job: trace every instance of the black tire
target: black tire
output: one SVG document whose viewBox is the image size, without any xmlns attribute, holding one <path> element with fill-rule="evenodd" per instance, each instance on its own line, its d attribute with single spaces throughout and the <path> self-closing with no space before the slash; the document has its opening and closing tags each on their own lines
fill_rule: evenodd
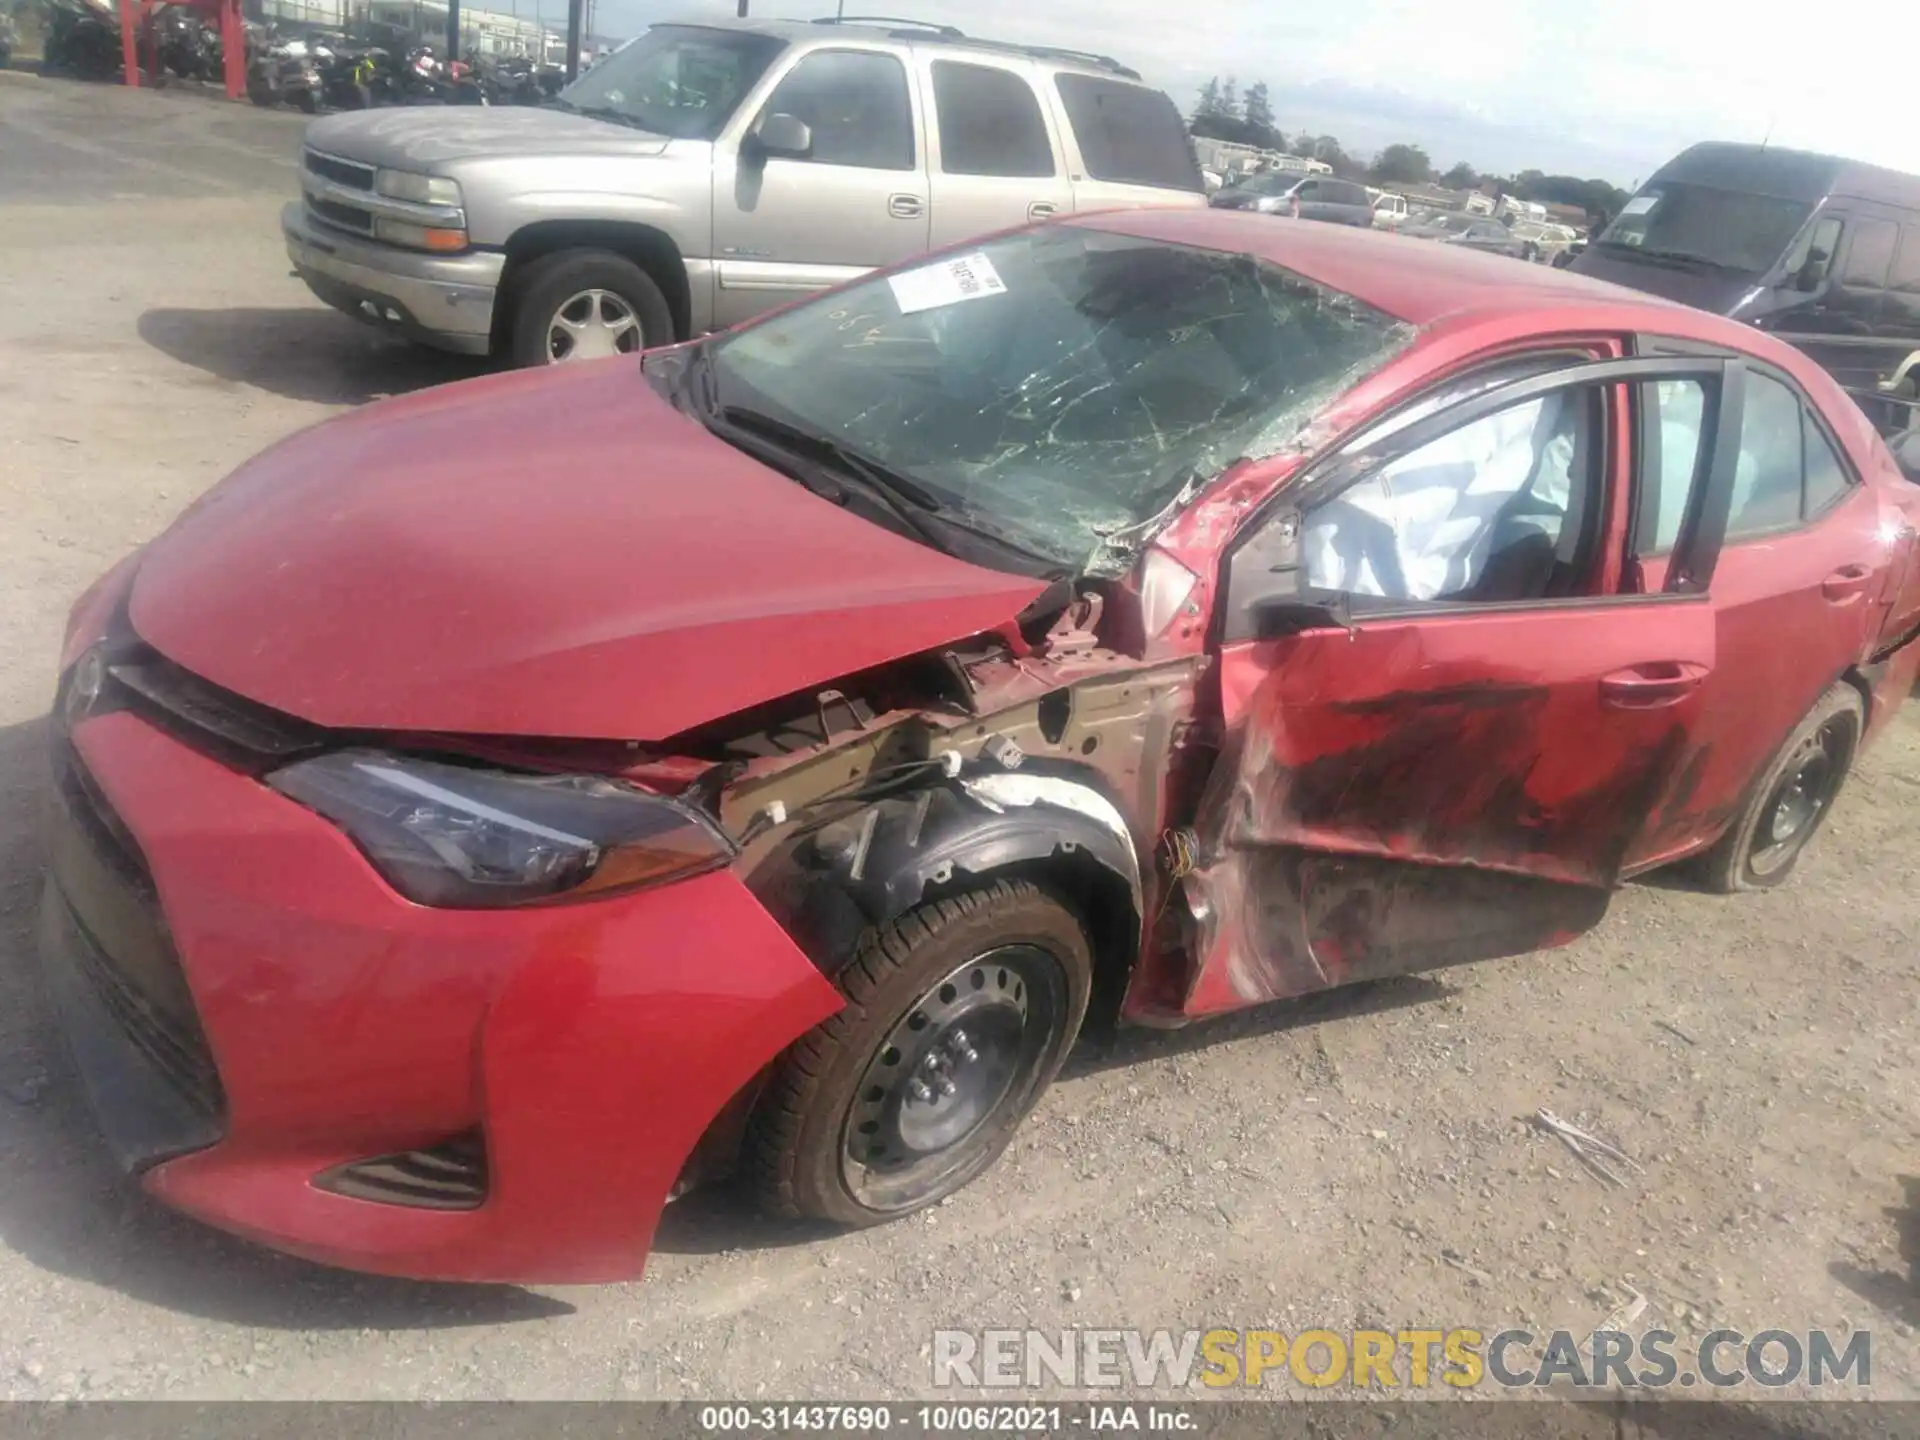
<svg viewBox="0 0 1920 1440">
<path fill-rule="evenodd" d="M 975 891 L 929 902 L 866 934 L 839 980 L 847 1007 L 799 1040 L 780 1060 L 757 1106 L 746 1144 L 745 1167 L 763 1208 L 780 1215 L 865 1227 L 915 1212 L 957 1191 L 991 1166 L 1056 1074 L 1078 1031 L 1091 992 L 1092 958 L 1085 930 L 1072 910 L 1029 881 L 1002 880 Z M 928 1100 L 917 1113 L 935 1120 L 910 1121 L 905 1091 L 938 1060 L 945 1075 L 954 1035 L 974 1065 L 958 1062 L 954 1072 L 969 1092 Z M 971 1126 L 935 1148 L 917 1149 L 906 1141 L 910 1125 L 944 1124 L 937 1109 L 953 1099 L 952 1119 Z M 1024 1002 L 1019 1027 L 1009 1035 L 1004 1018 L 1014 995 Z M 944 1023 L 925 1024 L 927 1012 L 943 1005 L 955 1006 Z M 976 1055 L 958 1020 L 967 1019 L 988 1059 Z M 871 1157 L 888 1152 L 880 1166 L 854 1158 L 857 1148 Z"/>
<path fill-rule="evenodd" d="M 1540 253 L 1538 246 L 1529 241 L 1523 248 L 1523 257 L 1528 263 L 1538 262 Z"/>
<path fill-rule="evenodd" d="M 638 319 L 640 332 L 635 350 L 672 342 L 676 338 L 670 308 L 658 284 L 634 262 L 609 250 L 579 249 L 556 252 L 532 262 L 518 278 L 509 346 L 512 363 L 523 368 L 557 362 L 550 350 L 548 335 L 558 309 L 568 298 L 595 289 L 611 292 L 624 301 Z"/>
<path fill-rule="evenodd" d="M 1698 863 L 1698 875 L 1705 888 L 1726 894 L 1777 887 L 1790 876 L 1807 844 L 1825 821 L 1846 780 L 1864 731 L 1866 708 L 1857 689 L 1840 682 L 1827 691 L 1789 737 L 1753 785 L 1740 816 Z M 1812 806 L 1782 837 L 1776 833 L 1791 798 L 1788 787 L 1798 780 L 1804 788 L 1810 771 L 1819 793 L 1805 797 Z"/>
</svg>

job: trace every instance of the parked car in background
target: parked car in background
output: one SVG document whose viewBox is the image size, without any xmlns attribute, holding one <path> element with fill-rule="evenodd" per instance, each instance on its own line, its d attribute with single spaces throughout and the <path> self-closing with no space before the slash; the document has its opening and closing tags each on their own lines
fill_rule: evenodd
<svg viewBox="0 0 1920 1440">
<path fill-rule="evenodd" d="M 1400 228 L 1400 234 L 1489 253 L 1500 254 L 1521 258 L 1526 256 L 1527 244 L 1499 221 L 1479 216 L 1454 212 L 1433 216 L 1423 221 L 1413 222 Z"/>
<path fill-rule="evenodd" d="M 953 28 L 906 21 L 818 23 L 720 20 L 656 26 L 595 65 L 545 109 L 426 110 L 335 115 L 309 124 L 302 163 L 303 200 L 285 208 L 281 222 L 294 267 L 320 298 L 355 316 L 441 348 L 541 364 L 622 353 L 701 334 L 968 236 L 1089 208 L 1205 204 L 1205 187 L 1181 117 L 1170 99 L 1111 58 L 969 38 Z"/>
<path fill-rule="evenodd" d="M 1692 146 L 1656 172 L 1571 268 L 1724 315 L 1784 337 L 1818 359 L 1891 431 L 1909 424 L 1907 409 L 1875 401 L 1885 383 L 1895 398 L 1920 399 L 1920 367 L 1901 367 L 1920 350 L 1920 177 L 1836 157 L 1755 145 L 1704 143 Z"/>
<path fill-rule="evenodd" d="M 1372 198 L 1373 223 L 1376 228 L 1397 229 L 1406 224 L 1410 218 L 1408 203 L 1404 196 L 1391 192 L 1384 192 Z"/>
<path fill-rule="evenodd" d="M 1793 347 L 1706 313 L 1437 244 L 1212 211 L 1131 210 L 1065 220 L 957 248 L 642 362 L 490 377 L 360 407 L 266 449 L 82 595 L 61 648 L 41 947 L 51 994 L 112 1148 L 149 1193 L 218 1227 L 332 1265 L 455 1281 L 594 1282 L 637 1276 L 668 1198 L 733 1170 L 772 1212 L 865 1226 L 932 1206 L 991 1166 L 1053 1078 L 1098 992 L 1126 1022 L 1163 1027 L 1342 984 L 1561 945 L 1598 923 L 1625 878 L 1683 860 L 1724 893 L 1784 883 L 1920 665 L 1920 495 L 1834 380 Z"/>
<path fill-rule="evenodd" d="M 1212 196 L 1209 203 L 1219 209 L 1254 211 L 1352 226 L 1372 227 L 1375 215 L 1364 187 L 1358 184 L 1326 176 L 1307 176 L 1284 172 L 1270 172 L 1256 176 Z"/>
<path fill-rule="evenodd" d="M 1569 227 L 1555 223 L 1529 220 L 1515 220 L 1509 228 L 1509 233 L 1521 242 L 1522 258 L 1532 261 L 1544 261 L 1551 263 L 1572 244 L 1577 234 Z"/>
</svg>

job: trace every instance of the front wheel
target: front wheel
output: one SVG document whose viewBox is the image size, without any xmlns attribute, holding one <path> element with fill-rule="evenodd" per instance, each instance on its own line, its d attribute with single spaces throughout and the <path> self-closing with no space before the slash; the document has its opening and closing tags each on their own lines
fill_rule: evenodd
<svg viewBox="0 0 1920 1440">
<path fill-rule="evenodd" d="M 1091 992 L 1092 958 L 1084 928 L 1072 910 L 1030 882 L 1008 880 L 919 906 L 897 920 L 868 932 L 840 979 L 846 1008 L 798 1041 L 783 1057 L 758 1105 L 748 1139 L 747 1165 L 763 1206 L 779 1214 L 865 1227 L 933 1205 L 968 1184 L 996 1160 L 1057 1072 L 1078 1031 Z"/>
<path fill-rule="evenodd" d="M 516 366 L 535 366 L 633 353 L 674 339 L 671 311 L 660 288 L 646 272 L 624 256 L 606 250 L 571 250 L 549 255 L 533 262 L 520 278 L 512 322 L 511 353 Z"/>
<path fill-rule="evenodd" d="M 1865 705 L 1857 689 L 1843 682 L 1833 686 L 1799 725 L 1757 781 L 1739 818 L 1701 861 L 1701 878 L 1708 888 L 1721 894 L 1775 887 L 1787 879 L 1813 835 L 1820 828 L 1845 782 L 1864 730 Z"/>
</svg>

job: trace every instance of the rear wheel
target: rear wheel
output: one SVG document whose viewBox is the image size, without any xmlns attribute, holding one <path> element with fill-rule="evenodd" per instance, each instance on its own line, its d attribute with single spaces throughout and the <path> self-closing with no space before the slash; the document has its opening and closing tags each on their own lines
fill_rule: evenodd
<svg viewBox="0 0 1920 1440">
<path fill-rule="evenodd" d="M 859 1226 L 875 1224 L 936 1204 L 991 1166 L 1055 1075 L 1079 1028 L 1091 986 L 1092 958 L 1084 930 L 1071 910 L 1028 881 L 1001 881 L 986 888 L 921 905 L 896 921 L 868 932 L 841 978 L 846 1008 L 797 1042 L 781 1061 L 758 1107 L 748 1141 L 747 1163 L 763 1206 L 777 1213 Z"/>
<path fill-rule="evenodd" d="M 1701 863 L 1702 878 L 1710 889 L 1724 893 L 1770 888 L 1786 881 L 1814 833 L 1822 826 L 1845 781 L 1864 730 L 1865 705 L 1857 690 L 1842 682 L 1831 688 L 1791 735 L 1752 790 L 1743 812 Z"/>
<path fill-rule="evenodd" d="M 535 366 L 627 354 L 672 341 L 674 332 L 670 308 L 658 285 L 633 260 L 606 250 L 569 250 L 532 261 L 520 278 L 512 325 L 511 350 L 515 365 Z"/>
</svg>

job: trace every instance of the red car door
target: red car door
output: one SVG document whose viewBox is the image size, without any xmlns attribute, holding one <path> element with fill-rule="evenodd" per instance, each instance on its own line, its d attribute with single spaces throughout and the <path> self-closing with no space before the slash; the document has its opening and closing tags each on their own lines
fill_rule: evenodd
<svg viewBox="0 0 1920 1440">
<path fill-rule="evenodd" d="M 1627 861 L 1631 870 L 1645 867 L 1714 839 L 1739 811 L 1750 785 L 1795 727 L 1842 673 L 1868 656 L 1887 616 L 1893 552 L 1876 535 L 1884 521 L 1876 493 L 1856 477 L 1814 406 L 1788 375 L 1749 365 L 1725 538 L 1711 580 L 1718 664 L 1704 685 L 1705 713 L 1690 737 L 1681 780 Z M 1690 470 L 1701 391 L 1693 380 L 1640 385 L 1634 394 L 1644 456 L 1651 450 L 1670 481 Z M 1670 495 L 1662 507 L 1657 475 L 1643 497 L 1628 583 L 1656 590 L 1666 582 L 1669 555 L 1659 511 L 1679 513 Z M 1666 462 L 1676 445 L 1683 452 L 1678 466 Z"/>
<path fill-rule="evenodd" d="M 1705 386 L 1714 420 L 1738 428 L 1740 365 L 1698 357 L 1578 363 L 1497 386 L 1407 424 L 1378 426 L 1317 463 L 1245 525 L 1229 548 L 1218 633 L 1223 748 L 1198 811 L 1195 863 L 1185 881 L 1195 961 L 1184 1009 L 1197 1015 L 1376 976 L 1526 951 L 1560 942 L 1598 922 L 1627 857 L 1668 797 L 1701 716 L 1703 685 L 1719 663 L 1712 609 L 1704 594 L 1730 479 L 1720 430 L 1702 458 L 1703 493 L 1667 594 L 1625 595 L 1606 557 L 1623 536 L 1628 461 L 1612 437 L 1626 382 L 1683 374 Z"/>
</svg>

